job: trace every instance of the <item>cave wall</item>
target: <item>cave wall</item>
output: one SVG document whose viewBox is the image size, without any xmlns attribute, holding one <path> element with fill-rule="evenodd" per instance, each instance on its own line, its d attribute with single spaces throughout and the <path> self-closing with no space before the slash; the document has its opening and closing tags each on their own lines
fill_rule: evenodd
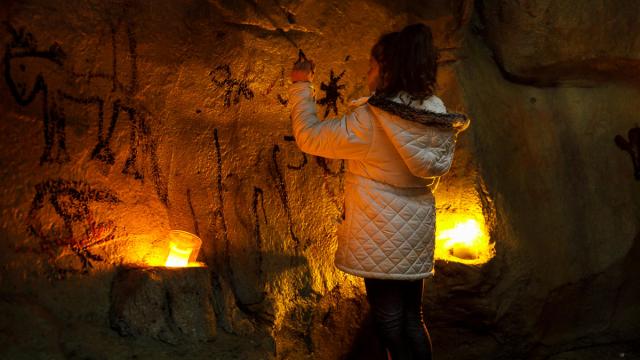
<svg viewBox="0 0 640 360">
<path fill-rule="evenodd" d="M 380 34 L 420 20 L 432 26 L 441 53 L 437 92 L 450 110 L 467 112 L 473 125 L 460 136 L 453 166 L 436 191 L 438 215 L 468 211 L 483 212 L 497 256 L 483 266 L 437 261 L 435 278 L 426 282 L 425 311 L 436 351 L 441 359 L 544 357 L 574 348 L 635 339 L 639 317 L 637 274 L 639 198 L 631 160 L 612 140 L 636 125 L 634 67 L 637 57 L 633 0 L 572 8 L 567 1 L 379 1 L 286 1 L 82 1 L 8 1 L 0 8 L 3 80 L 0 85 L 2 210 L 0 241 L 0 291 L 3 317 L 1 342 L 7 355 L 48 353 L 57 358 L 98 357 L 105 353 L 159 358 L 225 356 L 332 359 L 379 357 L 364 325 L 369 324 L 362 280 L 337 271 L 333 266 L 334 232 L 341 208 L 342 163 L 301 154 L 291 136 L 287 98 L 287 72 L 301 48 L 317 65 L 315 83 L 320 100 L 319 113 L 330 117 L 345 112 L 349 100 L 365 95 L 369 49 Z M 200 259 L 210 268 L 219 339 L 211 344 L 167 347 L 154 339 L 122 338 L 109 328 L 110 291 L 116 267 L 130 263 L 161 264 L 167 248 L 165 234 L 172 228 L 197 233 L 204 242 Z M 621 19 L 599 28 L 589 15 L 603 18 Z M 321 86 L 337 89 L 342 98 L 331 97 Z"/>
<path fill-rule="evenodd" d="M 472 349 L 491 356 L 538 358 L 588 358 L 588 353 L 572 355 L 575 349 L 596 348 L 608 343 L 622 343 L 638 338 L 640 287 L 633 279 L 638 270 L 637 259 L 640 249 L 638 180 L 633 176 L 639 167 L 614 139 L 618 137 L 634 144 L 629 131 L 637 127 L 638 96 L 637 69 L 637 2 L 507 1 L 476 1 L 476 11 L 459 55 L 462 59 L 456 69 L 466 108 L 475 121 L 471 131 L 475 157 L 480 166 L 480 173 L 493 199 L 498 218 L 492 236 L 496 243 L 496 258 L 477 272 L 451 265 L 445 270 L 449 275 L 434 279 L 436 294 L 430 296 L 434 319 L 443 328 L 458 324 L 444 333 L 454 336 L 464 332 L 467 342 L 452 358 L 461 358 Z M 600 354 L 593 359 L 614 356 Z M 636 139 L 635 154 L 640 153 Z"/>
<path fill-rule="evenodd" d="M 637 32 L 640 3 L 627 0 L 597 1 L 560 1 L 546 0 L 524 1 L 488 0 L 478 2 L 478 15 L 482 17 L 483 27 L 487 35 L 485 39 L 491 47 L 497 63 L 506 77 L 513 81 L 544 86 L 561 85 L 588 86 L 615 81 L 639 82 L 638 59 L 640 52 L 640 36 Z"/>
<path fill-rule="evenodd" d="M 161 356 L 162 343 L 146 343 L 144 339 L 122 339 L 110 329 L 107 317 L 115 268 L 129 264 L 162 265 L 167 249 L 166 232 L 174 228 L 198 234 L 204 242 L 200 258 L 210 270 L 219 337 L 232 334 L 253 340 L 260 356 L 337 358 L 353 351 L 356 331 L 368 312 L 361 280 L 334 269 L 335 227 L 342 210 L 343 162 L 307 156 L 298 150 L 291 135 L 287 94 L 288 71 L 298 56 L 298 46 L 317 63 L 316 82 L 321 116 L 336 116 L 346 110 L 348 101 L 366 95 L 366 76 L 370 47 L 381 34 L 411 22 L 425 21 L 433 26 L 439 46 L 444 49 L 440 75 L 445 100 L 460 106 L 453 73 L 454 52 L 471 9 L 469 1 L 436 1 L 426 5 L 413 2 L 217 1 L 82 1 L 9 1 L 2 4 L 3 81 L 1 86 L 2 192 L 1 284 L 6 321 L 3 325 L 8 355 L 49 353 L 61 356 L 95 356 L 105 347 L 124 352 L 133 347 L 143 356 Z M 476 197 L 475 178 L 463 176 L 465 171 L 475 172 L 471 156 L 461 155 L 449 180 L 442 181 L 442 192 L 451 198 L 448 208 L 454 211 L 461 191 Z M 53 331 L 61 331 L 59 339 L 33 339 L 31 335 Z"/>
</svg>

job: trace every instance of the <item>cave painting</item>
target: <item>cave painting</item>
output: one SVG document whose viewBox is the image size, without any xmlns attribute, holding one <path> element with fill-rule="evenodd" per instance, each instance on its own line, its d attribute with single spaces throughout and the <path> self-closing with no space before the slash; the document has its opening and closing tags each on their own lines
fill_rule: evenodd
<svg viewBox="0 0 640 360">
<path fill-rule="evenodd" d="M 150 127 L 151 116 L 142 104 L 134 100 L 138 88 L 137 45 L 131 21 L 122 19 L 110 24 L 112 61 L 109 71 L 94 71 L 80 72 L 64 64 L 69 57 L 56 42 L 45 49 L 38 46 L 34 35 L 23 28 L 16 29 L 9 23 L 4 24 L 11 37 L 4 54 L 4 78 L 12 96 L 19 105 L 24 107 L 40 100 L 43 106 L 38 111 L 43 120 L 45 148 L 40 158 L 40 164 L 70 162 L 75 154 L 67 148 L 65 106 L 94 110 L 97 137 L 91 149 L 91 158 L 112 167 L 117 162 L 117 155 L 111 148 L 117 124 L 127 124 L 129 132 L 129 149 L 120 172 L 141 181 L 150 175 L 158 197 L 167 207 L 168 203 L 168 189 L 159 166 L 156 141 Z M 37 185 L 27 224 L 28 232 L 39 240 L 38 247 L 25 250 L 49 255 L 50 262 L 59 276 L 72 272 L 87 273 L 94 263 L 106 260 L 92 249 L 113 239 L 117 228 L 111 220 L 97 221 L 89 207 L 93 203 L 119 204 L 120 200 L 109 190 L 96 188 L 81 180 L 54 179 L 45 181 Z M 285 171 L 303 171 L 309 163 L 308 155 L 299 151 L 299 160 L 283 164 L 280 157 L 282 143 L 271 146 L 269 173 L 284 211 L 289 235 L 294 242 L 296 254 L 306 245 L 296 232 L 287 186 Z M 216 167 L 215 182 L 217 193 L 214 216 L 224 247 L 223 265 L 236 293 L 231 261 L 230 242 L 224 210 L 224 195 L 222 159 L 218 129 L 214 129 L 213 140 Z M 210 74 L 212 83 L 223 92 L 224 106 L 229 107 L 243 100 L 252 100 L 255 95 L 247 78 L 248 70 L 242 78 L 234 75 L 229 65 L 218 65 Z M 252 208 L 256 253 L 256 267 L 262 282 L 265 276 L 262 269 L 263 236 L 261 226 L 269 222 L 264 204 L 265 191 L 254 185 Z M 61 74 L 73 81 L 108 82 L 111 94 L 76 93 L 73 89 L 53 88 L 49 73 Z M 322 83 L 321 88 L 326 94 L 317 104 L 326 106 L 325 116 L 332 110 L 337 114 L 337 100 L 343 101 L 342 91 L 346 86 L 339 83 L 345 71 L 336 76 L 331 70 L 328 84 Z M 344 161 L 336 171 L 332 170 L 324 158 L 315 157 L 315 163 L 321 167 L 325 180 L 323 188 L 335 199 L 336 207 L 342 209 L 332 185 L 328 184 L 328 177 L 341 177 L 344 171 Z M 288 101 L 281 91 L 271 91 L 276 87 L 280 90 L 286 86 L 286 73 L 283 66 L 264 94 L 274 96 L 281 105 L 286 106 Z M 79 261 L 72 267 L 56 264 L 61 249 L 69 250 Z M 196 234 L 200 234 L 200 227 L 193 207 L 191 189 L 187 189 L 187 198 Z M 61 224 L 49 226 L 39 219 L 52 208 Z M 127 59 L 121 65 L 117 45 L 123 43 Z M 28 69 L 39 69 L 34 79 L 28 81 Z M 284 136 L 284 143 L 295 145 L 293 136 Z"/>
<path fill-rule="evenodd" d="M 200 237 L 199 224 L 193 205 L 191 194 L 191 190 L 187 188 L 186 194 L 187 196 L 187 200 L 190 212 L 194 225 L 194 233 L 199 237 Z"/>
<path fill-rule="evenodd" d="M 31 87 L 27 89 L 27 83 L 14 76 L 12 67 L 15 63 L 19 63 L 17 67 L 20 74 L 25 73 L 27 69 L 27 64 L 20 60 L 31 59 L 38 63 L 45 62 L 37 65 L 45 68 L 49 66 L 62 67 L 66 56 L 59 44 L 54 43 L 47 49 L 38 49 L 35 37 L 23 28 L 17 30 L 7 22 L 3 22 L 4 26 L 11 36 L 10 42 L 6 45 L 3 60 L 3 71 L 5 80 L 12 96 L 20 106 L 26 106 L 32 103 L 41 92 L 42 94 L 42 112 L 45 148 L 40 158 L 40 164 L 47 162 L 65 163 L 70 159 L 66 149 L 64 117 L 60 116 L 60 111 L 54 100 L 50 98 L 49 90 L 42 73 L 38 73 L 31 82 Z"/>
<path fill-rule="evenodd" d="M 332 202 L 336 208 L 341 214 L 341 220 L 345 219 L 345 215 L 344 197 L 339 192 L 344 186 L 344 175 L 346 168 L 344 160 L 339 160 L 339 168 L 335 171 L 330 168 L 326 158 L 320 157 L 316 157 L 316 161 L 323 171 L 323 175 L 324 179 L 323 183 L 323 187 L 328 194 Z M 331 177 L 337 177 L 339 180 L 338 191 L 332 186 L 328 180 Z M 335 160 L 331 160 L 329 161 L 336 162 Z"/>
<path fill-rule="evenodd" d="M 36 193 L 32 201 L 27 220 L 27 232 L 38 240 L 37 247 L 17 249 L 48 255 L 55 277 L 63 277 L 69 273 L 87 273 L 95 261 L 105 260 L 92 249 L 115 239 L 117 227 L 112 220 L 97 220 L 90 206 L 94 203 L 100 203 L 110 205 L 117 205 L 122 201 L 110 190 L 97 188 L 83 181 L 60 179 L 50 179 L 35 185 Z M 79 267 L 69 267 L 55 263 L 61 250 L 70 250 L 80 262 Z M 45 226 L 40 220 L 41 215 L 49 219 L 46 213 L 51 210 L 56 214 L 58 222 Z"/>
<path fill-rule="evenodd" d="M 263 95 L 269 95 L 273 90 L 273 89 L 277 83 L 280 89 L 285 88 L 286 80 L 284 67 L 281 67 L 280 71 L 279 76 L 270 83 Z M 282 93 L 276 93 L 276 99 L 280 105 L 287 107 L 288 103 L 288 98 L 282 95 Z"/>
<path fill-rule="evenodd" d="M 338 113 L 337 102 L 339 99 L 341 103 L 344 103 L 344 99 L 341 91 L 347 86 L 339 83 L 345 73 L 344 69 L 338 76 L 335 76 L 333 69 L 330 70 L 330 75 L 328 85 L 321 81 L 321 85 L 320 89 L 325 92 L 325 96 L 317 101 L 318 104 L 325 106 L 324 118 L 328 115 L 332 109 L 336 116 Z"/>
<path fill-rule="evenodd" d="M 252 185 L 253 198 L 250 207 L 253 228 L 252 235 L 254 242 L 253 253 L 257 278 L 260 284 L 264 284 L 266 275 L 263 268 L 264 244 L 263 226 L 269 225 L 271 221 L 281 220 L 286 222 L 288 234 L 294 244 L 294 253 L 299 254 L 309 243 L 308 239 L 302 240 L 296 230 L 295 214 L 291 206 L 286 171 L 302 171 L 311 163 L 308 159 L 308 155 L 301 152 L 295 146 L 295 138 L 289 134 L 282 138 L 285 143 L 276 143 L 271 147 L 269 163 L 269 179 L 274 185 L 277 194 L 274 194 L 279 201 L 285 215 L 283 219 L 277 219 L 269 218 L 265 204 L 265 198 L 269 194 L 261 187 Z M 216 188 L 216 201 L 214 213 L 215 228 L 220 229 L 219 233 L 222 243 L 224 277 L 228 279 L 233 293 L 238 297 L 239 290 L 237 282 L 236 271 L 233 267 L 228 226 L 224 205 L 225 201 L 224 170 L 219 131 L 216 127 L 213 132 L 213 148 L 215 167 L 213 183 Z M 338 177 L 341 182 L 344 171 L 344 161 L 339 161 L 338 169 L 333 170 L 334 165 L 323 158 L 316 157 L 315 163 L 321 168 L 324 178 L 323 189 L 329 192 L 333 200 L 334 197 L 336 206 L 342 213 L 343 207 L 338 200 L 338 196 L 329 183 L 329 178 Z M 281 156 L 284 146 L 291 146 L 295 148 L 300 160 L 295 159 L 291 162 L 284 162 Z M 295 261 L 297 257 L 291 257 L 291 262 Z"/>
<path fill-rule="evenodd" d="M 323 179 L 323 188 L 327 193 L 338 211 L 342 214 L 342 218 L 344 218 L 344 202 L 340 195 L 333 186 L 331 186 L 329 179 L 332 178 L 338 178 L 339 180 L 338 188 L 343 189 L 343 184 L 345 169 L 345 160 L 332 160 L 317 156 L 313 156 L 317 165 L 322 169 Z M 287 168 L 291 170 L 303 170 L 308 163 L 307 154 L 300 152 L 302 159 L 299 164 L 287 164 Z M 286 142 L 292 143 L 296 142 L 294 136 L 288 135 L 283 138 Z M 334 163 L 339 163 L 337 171 L 332 169 L 329 162 Z"/>
<path fill-rule="evenodd" d="M 633 166 L 634 176 L 636 180 L 640 181 L 640 127 L 636 126 L 628 131 L 628 139 L 626 139 L 620 135 L 616 135 L 614 140 L 617 146 L 622 150 L 626 152 L 630 155 Z"/>
<path fill-rule="evenodd" d="M 294 226 L 291 209 L 290 207 L 285 177 L 280 168 L 278 161 L 278 155 L 280 152 L 280 148 L 278 144 L 273 146 L 272 153 L 272 177 L 275 182 L 278 193 L 286 214 L 290 235 L 296 245 L 296 251 L 299 251 L 300 241 L 294 230 Z"/>
<path fill-rule="evenodd" d="M 149 173 L 159 199 L 168 206 L 167 186 L 163 178 L 158 162 L 157 149 L 158 145 L 152 134 L 149 122 L 151 116 L 142 105 L 134 102 L 134 96 L 138 88 L 138 79 L 136 41 L 131 22 L 124 20 L 124 34 L 127 45 L 128 73 L 129 83 L 123 83 L 120 79 L 116 42 L 118 36 L 122 36 L 121 25 L 110 24 L 111 36 L 112 59 L 110 72 L 78 72 L 65 68 L 63 61 L 69 57 L 58 44 L 54 43 L 46 49 L 39 49 L 35 36 L 23 28 L 17 29 L 7 22 L 3 22 L 12 40 L 6 45 L 3 60 L 4 78 L 12 96 L 19 105 L 24 107 L 32 103 L 41 94 L 42 104 L 41 115 L 43 120 L 44 136 L 44 150 L 40 158 L 40 165 L 47 163 L 65 164 L 71 160 L 66 143 L 66 129 L 65 104 L 71 104 L 87 109 L 94 108 L 97 112 L 96 124 L 98 129 L 96 143 L 91 153 L 91 159 L 100 161 L 108 165 L 115 165 L 115 156 L 110 145 L 114 131 L 122 114 L 126 117 L 129 130 L 129 150 L 121 172 L 143 182 L 145 173 Z M 62 72 L 73 81 L 77 79 L 89 81 L 106 80 L 111 84 L 111 92 L 119 95 L 106 94 L 80 95 L 64 89 L 54 89 L 46 82 L 46 71 Z M 27 80 L 27 69 L 33 66 L 40 69 L 34 79 Z M 105 122 L 105 109 L 111 109 L 108 123 Z M 150 169 L 146 170 L 143 164 L 148 161 Z M 142 162 L 139 158 L 140 154 L 146 157 Z"/>
<path fill-rule="evenodd" d="M 301 170 L 307 165 L 308 161 L 307 154 L 305 153 L 301 153 L 302 157 L 302 159 L 300 163 L 296 165 L 291 164 L 287 164 L 287 168 L 291 170 Z M 288 135 L 283 137 L 284 141 L 290 142 L 294 142 L 295 140 L 296 139 L 292 136 Z"/>
<path fill-rule="evenodd" d="M 223 263 L 213 266 L 219 269 L 223 269 L 223 274 L 217 274 L 215 281 L 220 281 L 220 278 L 226 278 L 230 286 L 232 292 L 235 298 L 239 298 L 238 293 L 239 291 L 231 261 L 231 255 L 230 242 L 227 225 L 226 215 L 224 209 L 225 199 L 224 195 L 225 193 L 222 174 L 223 170 L 223 165 L 220 142 L 217 128 L 214 128 L 213 135 L 213 144 L 215 156 L 215 169 L 216 167 L 215 178 L 216 194 L 217 194 L 214 214 L 214 226 L 222 238 L 223 246 Z"/>
<path fill-rule="evenodd" d="M 211 80 L 217 88 L 223 89 L 224 93 L 224 106 L 229 107 L 233 104 L 238 104 L 243 96 L 247 100 L 252 100 L 254 97 L 254 92 L 249 87 L 249 80 L 247 80 L 246 76 L 242 79 L 233 78 L 230 66 L 227 64 L 217 66 L 213 71 L 208 74 L 211 76 Z"/>
<path fill-rule="evenodd" d="M 260 223 L 260 213 L 262 213 L 265 225 L 268 221 L 266 211 L 264 204 L 264 193 L 262 189 L 258 187 L 254 187 L 252 207 L 252 214 L 254 218 L 255 226 L 254 230 L 256 249 L 255 267 L 258 272 L 258 281 L 261 288 L 266 284 L 266 275 L 263 269 L 263 244 Z M 258 301 L 255 303 L 259 303 L 264 300 L 266 293 L 262 291 Z"/>
</svg>

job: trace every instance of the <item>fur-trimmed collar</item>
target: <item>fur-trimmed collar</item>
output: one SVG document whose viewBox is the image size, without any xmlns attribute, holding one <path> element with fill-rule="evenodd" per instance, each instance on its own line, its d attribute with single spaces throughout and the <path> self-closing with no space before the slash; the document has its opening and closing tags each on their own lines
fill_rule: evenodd
<svg viewBox="0 0 640 360">
<path fill-rule="evenodd" d="M 421 124 L 455 129 L 459 131 L 466 129 L 470 121 L 466 115 L 458 113 L 441 113 L 415 108 L 409 105 L 399 103 L 378 95 L 373 95 L 368 100 L 369 104 L 406 120 L 417 122 Z"/>
</svg>

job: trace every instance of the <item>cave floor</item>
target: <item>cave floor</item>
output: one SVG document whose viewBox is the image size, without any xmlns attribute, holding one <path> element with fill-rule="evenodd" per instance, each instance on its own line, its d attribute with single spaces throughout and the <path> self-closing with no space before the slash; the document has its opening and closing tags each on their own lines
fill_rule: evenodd
<svg viewBox="0 0 640 360">
<path fill-rule="evenodd" d="M 54 337 L 22 336 L 19 331 L 28 329 L 14 329 L 10 334 L 6 328 L 0 331 L 0 359 L 150 359 L 159 360 L 178 359 L 265 360 L 276 359 L 273 355 L 273 344 L 269 338 L 260 339 L 233 335 L 220 330 L 215 342 L 179 345 L 167 344 L 156 340 L 144 338 L 122 337 L 107 327 L 82 325 L 65 327 L 57 336 L 57 342 Z M 567 351 L 543 358 L 547 360 L 607 360 L 611 359 L 640 360 L 640 343 L 624 343 L 595 346 Z M 314 355 L 290 354 L 277 357 L 281 359 L 313 359 Z M 475 355 L 468 358 L 477 358 Z"/>
<path fill-rule="evenodd" d="M 24 321 L 0 324 L 0 359 L 81 359 L 85 360 L 120 359 L 152 359 L 156 360 L 183 359 L 235 359 L 239 360 L 258 359 L 273 359 L 273 343 L 269 338 L 245 337 L 229 334 L 219 329 L 216 339 L 212 342 L 174 345 L 143 337 L 121 337 L 106 324 L 98 323 L 93 324 L 74 322 L 59 326 L 36 314 L 32 317 L 23 317 Z"/>
<path fill-rule="evenodd" d="M 0 359 L 88 359 L 92 360 L 113 359 L 149 359 L 160 360 L 177 359 L 268 360 L 275 359 L 273 338 L 265 335 L 243 336 L 232 335 L 218 328 L 217 338 L 213 342 L 173 345 L 143 337 L 123 337 L 111 329 L 104 318 L 94 318 L 95 314 L 88 313 L 76 319 L 64 319 L 49 312 L 43 307 L 32 301 L 16 301 L 0 296 Z M 606 360 L 611 359 L 640 360 L 640 341 L 629 343 L 609 344 L 585 347 L 572 347 L 567 350 L 540 358 L 547 360 Z M 465 349 L 458 346 L 458 351 L 451 351 L 449 343 L 434 343 L 434 349 L 438 359 L 448 360 L 478 359 L 478 349 L 474 350 L 474 345 L 470 344 Z M 276 358 L 293 360 L 302 359 L 315 359 L 330 360 L 320 354 L 302 354 L 291 352 L 280 352 Z M 460 356 L 468 351 L 470 357 Z M 499 358 L 504 359 L 499 353 L 495 355 Z"/>
<path fill-rule="evenodd" d="M 611 359 L 630 360 L 636 360 L 640 359 L 640 344 L 636 343 L 625 343 L 621 344 L 614 344 L 604 345 L 572 350 L 560 353 L 546 358 L 548 360 L 607 360 Z"/>
</svg>

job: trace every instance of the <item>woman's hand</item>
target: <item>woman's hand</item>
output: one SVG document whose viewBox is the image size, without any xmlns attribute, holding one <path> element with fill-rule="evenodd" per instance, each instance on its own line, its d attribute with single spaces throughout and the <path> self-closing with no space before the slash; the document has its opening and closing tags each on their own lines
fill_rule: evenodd
<svg viewBox="0 0 640 360">
<path fill-rule="evenodd" d="M 313 73 L 307 70 L 303 70 L 293 69 L 291 73 L 291 80 L 293 83 L 301 81 L 306 81 L 311 82 L 313 79 Z"/>
<path fill-rule="evenodd" d="M 315 65 L 312 60 L 302 59 L 301 58 L 295 63 L 291 73 L 291 81 L 295 83 L 299 81 L 307 81 L 311 82 L 313 80 Z"/>
</svg>

